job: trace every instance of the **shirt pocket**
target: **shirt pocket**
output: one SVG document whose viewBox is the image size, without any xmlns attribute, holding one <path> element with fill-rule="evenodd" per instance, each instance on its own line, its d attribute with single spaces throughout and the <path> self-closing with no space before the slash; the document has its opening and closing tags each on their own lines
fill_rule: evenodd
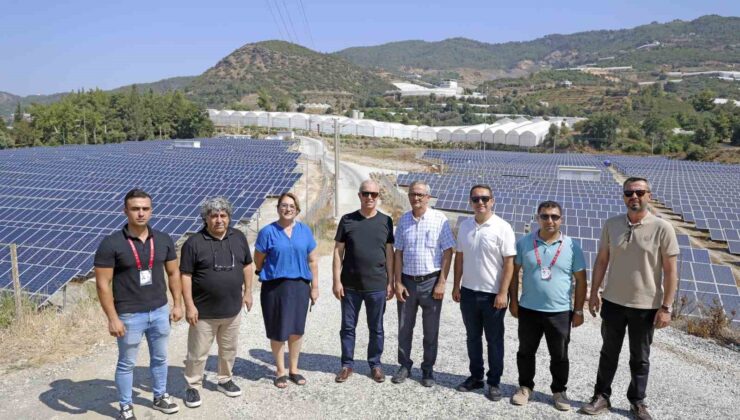
<svg viewBox="0 0 740 420">
<path fill-rule="evenodd" d="M 425 247 L 428 248 L 436 248 L 438 243 L 438 238 L 435 234 L 435 233 L 431 231 L 427 231 L 426 233 L 425 240 Z"/>
</svg>

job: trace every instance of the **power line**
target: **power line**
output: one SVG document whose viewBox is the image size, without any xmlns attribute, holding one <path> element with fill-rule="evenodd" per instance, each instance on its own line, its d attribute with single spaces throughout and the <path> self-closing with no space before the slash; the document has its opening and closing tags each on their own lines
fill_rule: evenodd
<svg viewBox="0 0 740 420">
<path fill-rule="evenodd" d="M 273 21 L 279 32 L 280 36 L 280 38 L 284 41 L 286 41 L 286 37 L 283 34 L 282 30 L 279 25 L 276 18 L 271 6 L 269 0 L 265 0 L 266 3 L 269 11 L 272 17 Z"/>
<path fill-rule="evenodd" d="M 285 0 L 282 0 L 283 7 L 285 8 L 285 11 L 292 30 L 296 40 L 296 43 L 299 44 L 300 42 L 300 38 L 299 38 L 294 24 L 293 24 L 290 12 L 286 5 Z"/>
<path fill-rule="evenodd" d="M 288 27 L 282 14 L 281 8 L 280 7 L 278 2 L 277 4 L 277 0 L 275 0 L 275 8 L 277 9 L 278 15 L 281 21 L 290 41 L 290 42 L 295 43 L 288 29 Z"/>
<path fill-rule="evenodd" d="M 310 27 L 302 0 L 299 0 L 299 4 L 300 8 L 306 27 L 306 29 L 308 33 L 310 42 L 313 49 L 316 50 L 316 46 L 313 39 L 312 34 Z"/>
</svg>

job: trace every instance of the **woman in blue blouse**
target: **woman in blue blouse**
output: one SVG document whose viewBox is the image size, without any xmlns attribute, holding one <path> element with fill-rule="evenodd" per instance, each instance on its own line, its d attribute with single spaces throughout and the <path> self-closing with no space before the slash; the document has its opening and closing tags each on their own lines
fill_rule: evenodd
<svg viewBox="0 0 740 420">
<path fill-rule="evenodd" d="M 276 377 L 274 384 L 279 388 L 286 388 L 288 379 L 298 385 L 304 385 L 306 380 L 298 371 L 298 362 L 304 331 L 309 302 L 313 305 L 319 297 L 318 284 L 318 259 L 315 240 L 309 226 L 294 220 L 300 212 L 300 206 L 295 194 L 285 193 L 279 197 L 277 207 L 279 219 L 260 230 L 255 245 L 254 260 L 261 284 L 261 303 L 266 332 L 276 364 Z M 289 369 L 287 373 L 284 364 L 284 342 L 288 341 L 289 357 Z"/>
</svg>

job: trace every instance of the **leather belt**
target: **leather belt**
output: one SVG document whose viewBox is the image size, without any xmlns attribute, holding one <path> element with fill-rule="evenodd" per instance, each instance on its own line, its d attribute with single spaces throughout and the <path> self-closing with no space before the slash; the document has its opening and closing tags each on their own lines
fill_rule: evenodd
<svg viewBox="0 0 740 420">
<path fill-rule="evenodd" d="M 425 275 L 413 276 L 402 273 L 402 278 L 416 282 L 422 282 L 429 279 L 436 277 L 439 277 L 440 273 L 440 270 L 433 272 Z"/>
</svg>

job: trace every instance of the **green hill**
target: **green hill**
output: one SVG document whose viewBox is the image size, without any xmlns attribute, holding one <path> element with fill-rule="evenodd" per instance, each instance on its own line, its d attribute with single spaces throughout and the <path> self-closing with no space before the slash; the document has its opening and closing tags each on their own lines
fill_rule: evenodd
<svg viewBox="0 0 740 420">
<path fill-rule="evenodd" d="M 187 90 L 187 94 L 196 101 L 211 107 L 225 106 L 237 102 L 247 102 L 249 97 L 263 91 L 274 97 L 281 97 L 296 100 L 302 100 L 331 95 L 362 97 L 381 94 L 393 87 L 374 73 L 359 67 L 335 55 L 319 53 L 298 45 L 282 41 L 266 41 L 243 46 L 221 60 L 213 67 L 192 81 Z"/>
<path fill-rule="evenodd" d="M 653 69 L 664 65 L 678 67 L 730 66 L 740 62 L 740 18 L 709 15 L 688 22 L 677 20 L 665 24 L 653 23 L 629 29 L 589 31 L 567 35 L 553 34 L 532 41 L 491 44 L 463 38 L 453 38 L 437 42 L 411 41 L 396 42 L 370 47 L 349 48 L 335 53 L 360 66 L 398 72 L 414 69 L 447 71 L 461 68 L 504 71 L 521 70 L 534 71 L 540 68 L 556 68 L 595 63 L 601 66 L 615 66 L 632 65 L 639 69 Z M 654 42 L 659 42 L 655 46 L 640 48 Z"/>
</svg>

